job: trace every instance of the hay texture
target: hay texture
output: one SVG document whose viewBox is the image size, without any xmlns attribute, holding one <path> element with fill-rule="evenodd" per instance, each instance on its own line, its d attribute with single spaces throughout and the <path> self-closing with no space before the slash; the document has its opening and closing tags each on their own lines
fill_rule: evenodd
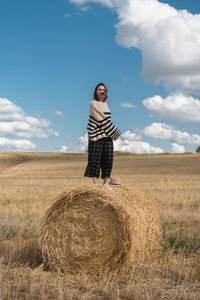
<svg viewBox="0 0 200 300">
<path fill-rule="evenodd" d="M 136 191 L 132 191 L 128 188 L 124 187 L 115 187 L 112 191 L 108 191 L 104 188 L 100 187 L 80 187 L 62 194 L 52 206 L 48 210 L 42 221 L 40 233 L 40 244 L 45 265 L 56 271 L 68 272 L 74 274 L 85 272 L 92 274 L 96 274 L 101 271 L 116 272 L 121 272 L 145 258 L 150 257 L 158 248 L 160 237 L 160 225 L 157 211 L 151 199 L 142 193 Z"/>
</svg>

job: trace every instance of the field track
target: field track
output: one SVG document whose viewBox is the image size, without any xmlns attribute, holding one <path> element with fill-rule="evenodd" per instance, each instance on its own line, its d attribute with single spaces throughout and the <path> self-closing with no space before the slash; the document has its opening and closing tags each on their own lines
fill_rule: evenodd
<svg viewBox="0 0 200 300">
<path fill-rule="evenodd" d="M 2 170 L 6 169 L 11 168 L 20 164 L 27 162 L 29 160 L 29 156 L 27 154 L 15 153 L 1 153 L 0 158 L 0 170 Z"/>
</svg>

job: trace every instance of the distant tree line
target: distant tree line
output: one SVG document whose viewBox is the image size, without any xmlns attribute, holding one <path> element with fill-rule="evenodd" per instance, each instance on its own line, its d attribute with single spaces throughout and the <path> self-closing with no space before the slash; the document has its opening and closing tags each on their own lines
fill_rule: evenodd
<svg viewBox="0 0 200 300">
<path fill-rule="evenodd" d="M 196 150 L 197 153 L 200 153 L 200 146 L 198 146 Z"/>
</svg>

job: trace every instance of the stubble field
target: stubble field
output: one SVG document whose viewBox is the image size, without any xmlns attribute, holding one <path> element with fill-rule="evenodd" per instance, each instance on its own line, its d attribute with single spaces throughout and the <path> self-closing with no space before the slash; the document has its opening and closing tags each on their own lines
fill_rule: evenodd
<svg viewBox="0 0 200 300">
<path fill-rule="evenodd" d="M 7 299 L 82 299 L 97 300 L 110 299 L 114 300 L 123 299 L 200 299 L 200 155 L 196 154 L 133 155 L 116 153 L 112 176 L 120 177 L 123 183 L 132 189 L 136 189 L 146 193 L 154 199 L 160 215 L 162 231 L 162 238 L 159 250 L 155 259 L 134 269 L 131 279 L 123 280 L 102 275 L 97 282 L 86 277 L 82 278 L 43 270 L 41 254 L 37 247 L 39 224 L 46 210 L 61 192 L 82 185 L 91 185 L 91 180 L 82 176 L 87 162 L 87 154 L 46 153 L 0 153 L 0 159 L 0 295 L 0 300 Z"/>
</svg>

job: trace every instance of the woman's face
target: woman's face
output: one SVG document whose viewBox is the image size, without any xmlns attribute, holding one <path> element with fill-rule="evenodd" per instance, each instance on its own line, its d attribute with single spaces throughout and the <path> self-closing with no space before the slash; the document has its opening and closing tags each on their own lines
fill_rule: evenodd
<svg viewBox="0 0 200 300">
<path fill-rule="evenodd" d="M 97 94 L 98 98 L 99 101 L 103 102 L 106 96 L 106 88 L 102 85 L 100 85 L 97 90 Z"/>
</svg>

